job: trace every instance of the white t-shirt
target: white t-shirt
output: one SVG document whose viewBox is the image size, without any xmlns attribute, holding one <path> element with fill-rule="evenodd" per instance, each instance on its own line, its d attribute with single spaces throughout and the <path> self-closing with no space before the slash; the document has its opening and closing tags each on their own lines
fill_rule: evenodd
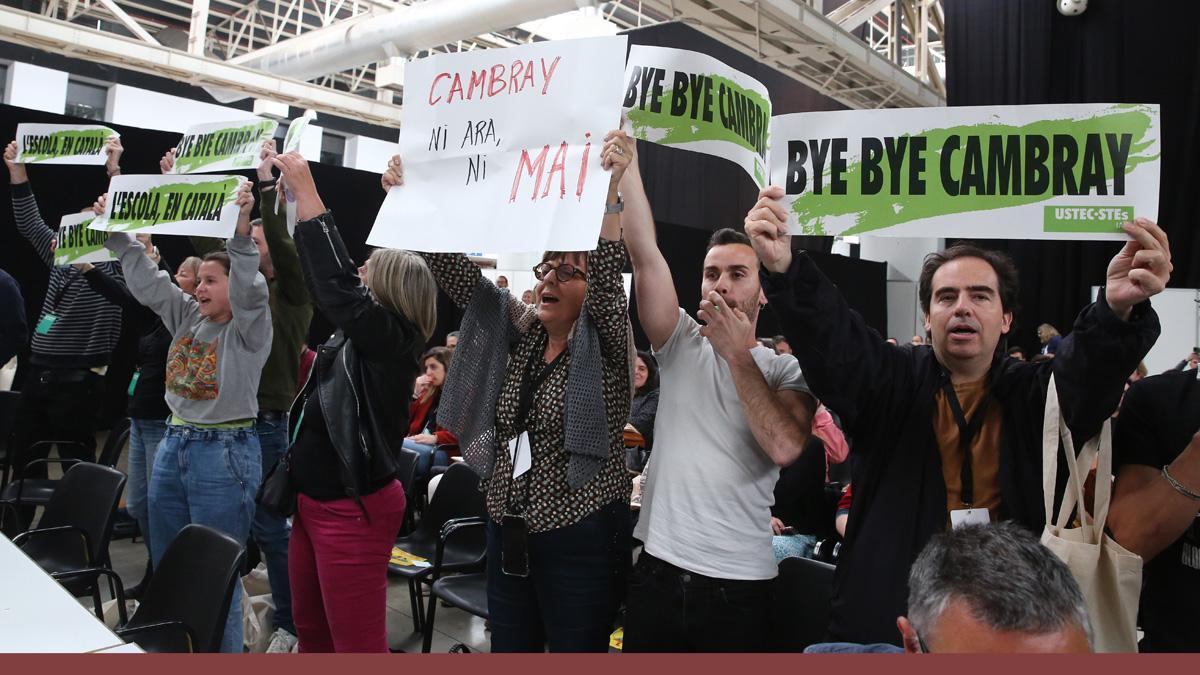
<svg viewBox="0 0 1200 675">
<path fill-rule="evenodd" d="M 682 309 L 672 335 L 655 354 L 660 366 L 660 394 L 651 457 L 635 536 L 645 543 L 645 550 L 655 557 L 692 572 L 716 578 L 740 580 L 765 580 L 777 576 L 770 523 L 773 492 L 780 470 L 756 441 L 748 424 L 727 363 L 699 332 L 701 325 Z M 793 390 L 810 394 L 796 359 L 759 346 L 750 351 L 771 390 Z"/>
</svg>

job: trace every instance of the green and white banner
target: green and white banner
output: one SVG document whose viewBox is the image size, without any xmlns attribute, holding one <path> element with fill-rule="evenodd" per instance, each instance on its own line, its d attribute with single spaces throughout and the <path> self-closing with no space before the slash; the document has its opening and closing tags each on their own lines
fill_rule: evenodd
<svg viewBox="0 0 1200 675">
<path fill-rule="evenodd" d="M 1157 219 L 1161 145 L 1158 105 L 1107 104 L 963 107 L 796 113 L 772 119 L 771 179 L 784 187 L 792 234 L 1027 239 L 1127 239 L 1120 224 L 1138 217 Z"/>
<path fill-rule="evenodd" d="M 766 87 L 756 80 L 705 54 L 669 48 L 634 45 L 629 52 L 626 66 L 623 108 L 632 128 L 632 135 L 638 139 L 725 158 L 741 166 L 760 188 L 766 184 L 770 139 L 771 101 Z"/>
<path fill-rule="evenodd" d="M 239 188 L 247 179 L 238 175 L 194 176 L 159 175 L 122 175 L 113 178 L 110 184 L 105 212 L 88 226 L 96 230 L 217 237 L 226 239 L 234 234 L 239 210 L 235 202 Z"/>
<path fill-rule="evenodd" d="M 109 138 L 120 135 L 114 130 L 101 125 L 78 125 L 19 123 L 17 129 L 17 156 L 14 162 L 28 164 L 103 165 L 107 162 L 106 144 Z"/>
<path fill-rule="evenodd" d="M 96 263 L 116 259 L 116 255 L 102 246 L 109 236 L 106 232 L 88 228 L 96 216 L 90 211 L 63 216 L 58 230 L 54 258 L 54 265 L 62 265 L 82 263 Z"/>
<path fill-rule="evenodd" d="M 299 151 L 303 136 L 308 125 L 316 116 L 312 111 L 304 113 L 304 115 L 291 121 L 288 127 L 282 148 L 278 153 L 283 154 L 294 151 Z"/>
<path fill-rule="evenodd" d="M 276 121 L 254 118 L 249 120 L 200 124 L 189 128 L 176 147 L 175 162 L 171 174 L 179 174 L 217 172 L 258 168 L 262 143 L 273 138 L 278 125 Z"/>
</svg>

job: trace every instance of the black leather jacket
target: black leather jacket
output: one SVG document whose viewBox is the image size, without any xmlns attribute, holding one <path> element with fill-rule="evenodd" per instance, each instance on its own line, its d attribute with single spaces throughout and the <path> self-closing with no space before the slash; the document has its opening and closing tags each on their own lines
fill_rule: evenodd
<svg viewBox="0 0 1200 675">
<path fill-rule="evenodd" d="M 317 395 L 332 447 L 339 460 L 341 481 L 347 496 L 358 500 L 361 495 L 397 473 L 397 458 L 408 428 L 407 407 L 425 338 L 410 320 L 387 310 L 371 299 L 359 282 L 354 265 L 336 227 L 331 212 L 297 224 L 295 238 L 307 286 L 317 308 L 338 328 L 335 333 L 318 351 L 317 359 L 306 383 L 291 408 L 289 436 L 293 436 L 306 397 Z"/>
</svg>

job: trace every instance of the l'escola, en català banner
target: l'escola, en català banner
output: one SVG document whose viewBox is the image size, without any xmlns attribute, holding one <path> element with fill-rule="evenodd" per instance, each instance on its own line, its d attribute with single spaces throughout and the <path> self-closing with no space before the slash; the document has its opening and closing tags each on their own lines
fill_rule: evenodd
<svg viewBox="0 0 1200 675">
<path fill-rule="evenodd" d="M 87 125 L 20 123 L 17 128 L 17 153 L 15 164 L 105 165 L 108 157 L 106 150 L 108 139 L 120 136 L 115 130 L 101 125 Z"/>
<path fill-rule="evenodd" d="M 193 176 L 163 175 L 121 175 L 113 178 L 110 184 L 105 212 L 88 226 L 92 229 L 134 233 L 167 234 L 228 238 L 234 234 L 239 211 L 236 204 L 237 192 L 246 179 L 239 175 Z"/>
</svg>

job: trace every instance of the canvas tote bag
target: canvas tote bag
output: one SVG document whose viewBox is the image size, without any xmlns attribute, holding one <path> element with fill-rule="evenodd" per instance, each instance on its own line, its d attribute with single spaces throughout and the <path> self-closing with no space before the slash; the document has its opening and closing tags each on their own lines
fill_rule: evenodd
<svg viewBox="0 0 1200 675">
<path fill-rule="evenodd" d="M 1067 565 L 1081 589 L 1086 602 L 1094 633 L 1094 646 L 1096 652 L 1137 652 L 1136 621 L 1141 590 L 1142 560 L 1103 533 L 1112 493 L 1112 457 L 1111 420 L 1105 421 L 1098 436 L 1087 442 L 1077 458 L 1070 433 L 1062 416 L 1053 375 L 1048 386 L 1043 432 L 1043 482 L 1046 522 L 1041 541 Z M 1084 484 L 1089 466 L 1099 456 L 1095 485 L 1094 517 L 1089 521 L 1081 508 L 1080 527 L 1068 527 L 1075 505 L 1084 503 Z M 1061 507 L 1054 520 L 1053 504 L 1057 475 L 1060 440 L 1070 473 Z"/>
</svg>

